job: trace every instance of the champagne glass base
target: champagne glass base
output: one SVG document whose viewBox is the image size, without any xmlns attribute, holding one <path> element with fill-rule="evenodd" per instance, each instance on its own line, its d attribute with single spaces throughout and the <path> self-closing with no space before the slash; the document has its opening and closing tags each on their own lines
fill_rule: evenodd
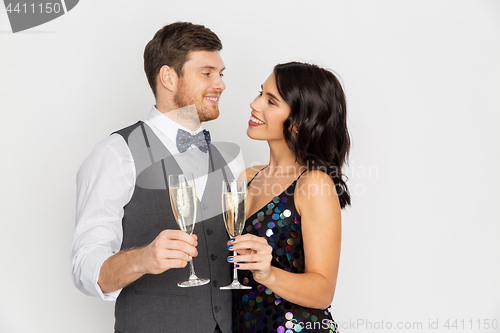
<svg viewBox="0 0 500 333">
<path fill-rule="evenodd" d="M 236 280 L 237 281 L 233 281 L 230 285 L 226 286 L 220 287 L 220 290 L 229 290 L 246 289 L 252 289 L 252 287 L 243 285 L 241 284 Z"/>
<path fill-rule="evenodd" d="M 189 280 L 183 282 L 179 282 L 177 285 L 180 287 L 190 287 L 201 286 L 209 283 L 210 281 L 210 279 L 201 279 L 196 277 L 192 278 L 190 276 Z"/>
</svg>

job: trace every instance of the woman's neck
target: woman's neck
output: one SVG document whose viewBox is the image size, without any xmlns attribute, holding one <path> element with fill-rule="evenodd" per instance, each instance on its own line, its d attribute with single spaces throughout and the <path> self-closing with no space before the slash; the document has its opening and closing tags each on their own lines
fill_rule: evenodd
<svg viewBox="0 0 500 333">
<path fill-rule="evenodd" d="M 270 149 L 270 155 L 269 166 L 266 173 L 269 176 L 281 176 L 285 177 L 289 175 L 296 175 L 300 170 L 303 166 L 297 161 L 295 156 L 287 145 L 284 139 L 279 141 L 268 141 Z"/>
</svg>

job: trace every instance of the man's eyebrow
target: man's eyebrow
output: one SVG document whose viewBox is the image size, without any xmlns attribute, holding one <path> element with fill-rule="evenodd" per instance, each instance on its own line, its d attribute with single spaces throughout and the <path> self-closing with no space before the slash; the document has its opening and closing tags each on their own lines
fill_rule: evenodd
<svg viewBox="0 0 500 333">
<path fill-rule="evenodd" d="M 281 100 L 273 94 L 268 92 L 266 92 L 266 96 L 267 95 L 279 102 L 281 102 Z M 263 85 L 261 85 L 261 90 L 263 90 Z"/>
<path fill-rule="evenodd" d="M 215 70 L 216 72 L 217 68 L 216 67 L 208 65 L 204 66 L 203 66 L 199 68 L 199 70 L 206 69 Z M 226 68 L 227 67 L 223 67 L 220 71 L 224 71 Z"/>
</svg>

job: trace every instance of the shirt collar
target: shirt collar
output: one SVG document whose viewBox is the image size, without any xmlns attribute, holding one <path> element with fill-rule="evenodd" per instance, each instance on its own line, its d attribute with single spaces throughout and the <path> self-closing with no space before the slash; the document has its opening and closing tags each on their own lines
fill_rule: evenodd
<svg viewBox="0 0 500 333">
<path fill-rule="evenodd" d="M 154 126 L 170 140 L 175 143 L 178 130 L 181 129 L 190 133 L 191 134 L 197 134 L 203 130 L 203 126 L 201 125 L 194 132 L 188 129 L 174 121 L 164 114 L 157 110 L 155 106 L 153 106 L 147 119 L 149 123 Z"/>
</svg>

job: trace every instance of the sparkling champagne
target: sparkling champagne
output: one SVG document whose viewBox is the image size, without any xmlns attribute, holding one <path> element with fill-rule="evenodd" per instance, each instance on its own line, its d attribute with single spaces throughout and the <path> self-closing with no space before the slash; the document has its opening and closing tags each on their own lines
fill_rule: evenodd
<svg viewBox="0 0 500 333">
<path fill-rule="evenodd" d="M 194 186 L 188 186 L 184 187 L 170 187 L 170 198 L 175 218 L 181 230 L 191 235 L 193 232 L 197 214 L 196 209 L 196 200 L 197 200 L 195 188 Z"/>
<path fill-rule="evenodd" d="M 222 198 L 224 215 L 224 220 L 227 232 L 233 238 L 240 235 L 243 230 L 245 224 L 246 206 L 246 192 L 236 192 L 234 193 L 223 193 Z"/>
</svg>

